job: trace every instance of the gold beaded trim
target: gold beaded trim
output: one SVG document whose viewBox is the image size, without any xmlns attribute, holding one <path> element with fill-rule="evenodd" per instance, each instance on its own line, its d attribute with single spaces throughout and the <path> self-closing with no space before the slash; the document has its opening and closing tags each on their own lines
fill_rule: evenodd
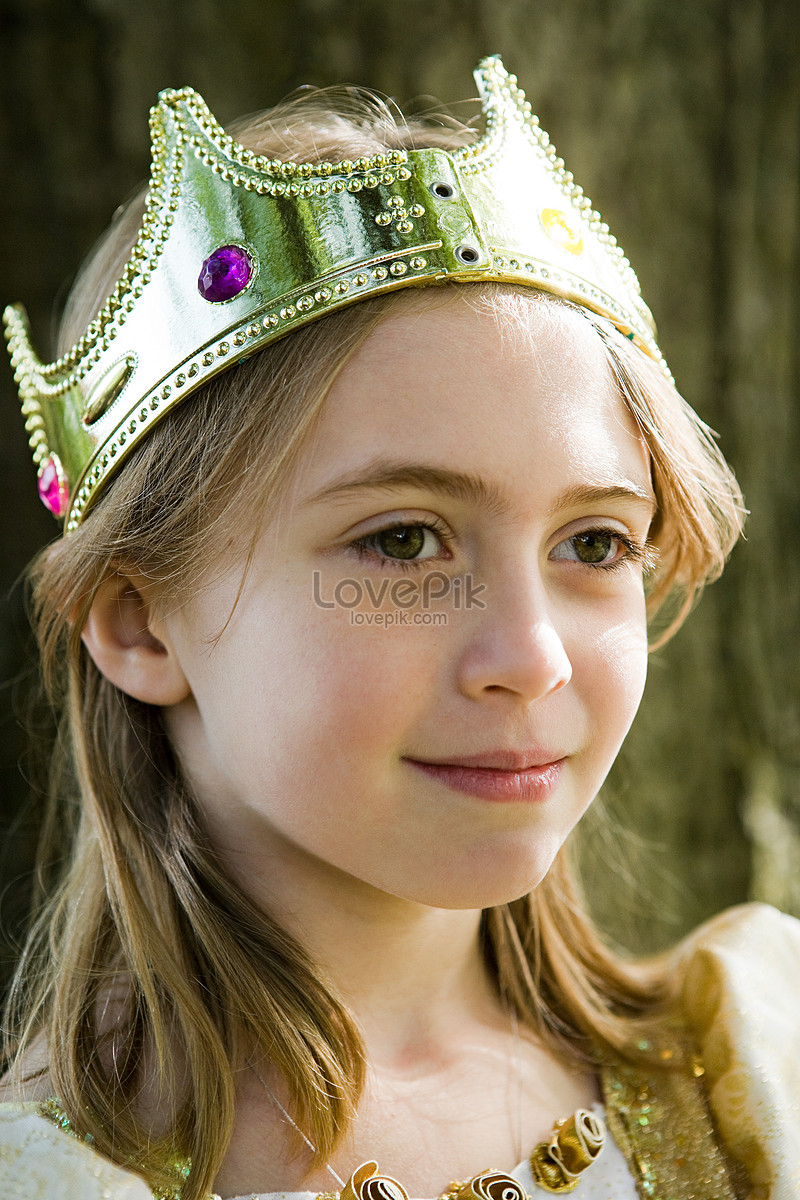
<svg viewBox="0 0 800 1200">
<path fill-rule="evenodd" d="M 57 1099 L 53 1097 L 39 1104 L 39 1112 L 46 1119 L 50 1121 L 69 1136 L 92 1147 L 94 1139 L 91 1134 L 81 1135 L 74 1129 L 68 1116 Z M 154 1200 L 180 1200 L 181 1189 L 190 1172 L 190 1162 L 185 1159 L 177 1159 L 173 1165 L 176 1181 L 174 1185 L 154 1189 L 152 1193 Z M 212 1194 L 207 1200 L 220 1200 L 219 1196 Z"/>
<path fill-rule="evenodd" d="M 123 325 L 136 300 L 140 298 L 161 255 L 177 210 L 181 192 L 177 182 L 181 174 L 187 137 L 180 133 L 168 144 L 164 131 L 164 113 L 157 107 L 151 111 L 150 122 L 153 158 L 150 181 L 140 232 L 120 277 L 106 303 L 80 339 L 68 352 L 51 364 L 41 364 L 36 373 L 41 379 L 40 393 L 45 396 L 57 396 L 72 388 L 100 359 Z M 52 386 L 46 382 L 65 371 L 72 372 Z M 174 150 L 170 159 L 170 144 Z"/>
<path fill-rule="evenodd" d="M 681 1065 L 649 1068 L 618 1061 L 601 1071 L 608 1127 L 627 1160 L 643 1200 L 743 1200 L 750 1195 L 750 1185 L 743 1168 L 728 1157 L 717 1135 L 703 1082 L 705 1071 L 701 1059 L 679 1047 L 662 1049 L 660 1056 L 665 1065 L 674 1060 Z"/>
</svg>

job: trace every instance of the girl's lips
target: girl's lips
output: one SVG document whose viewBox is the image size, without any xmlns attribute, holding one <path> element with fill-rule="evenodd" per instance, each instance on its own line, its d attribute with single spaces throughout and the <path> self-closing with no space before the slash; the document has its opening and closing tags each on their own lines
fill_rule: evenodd
<svg viewBox="0 0 800 1200">
<path fill-rule="evenodd" d="M 482 767 L 466 767 L 457 765 L 428 763 L 406 758 L 406 762 L 452 789 L 490 801 L 501 802 L 538 802 L 546 800 L 558 783 L 564 759 L 519 770 L 506 770 Z"/>
</svg>

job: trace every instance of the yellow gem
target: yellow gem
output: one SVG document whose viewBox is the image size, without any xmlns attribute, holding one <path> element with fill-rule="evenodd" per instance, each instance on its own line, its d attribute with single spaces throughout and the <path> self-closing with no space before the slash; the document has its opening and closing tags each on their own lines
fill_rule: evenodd
<svg viewBox="0 0 800 1200">
<path fill-rule="evenodd" d="M 579 255 L 583 252 L 584 244 L 580 230 L 565 212 L 555 209 L 543 209 L 540 215 L 541 224 L 545 231 L 552 241 L 575 255 Z"/>
</svg>

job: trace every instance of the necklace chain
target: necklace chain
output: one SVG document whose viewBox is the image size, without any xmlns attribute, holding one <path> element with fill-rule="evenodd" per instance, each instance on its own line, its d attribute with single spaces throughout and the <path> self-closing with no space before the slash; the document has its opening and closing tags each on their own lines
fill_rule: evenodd
<svg viewBox="0 0 800 1200">
<path fill-rule="evenodd" d="M 514 1142 L 514 1157 L 516 1164 L 522 1161 L 523 1090 L 523 1077 L 518 1016 L 513 1004 L 508 1004 L 513 1046 L 512 1059 L 513 1072 L 516 1076 L 516 1105 L 510 1097 L 510 1114 L 512 1118 L 516 1117 L 516 1128 L 513 1132 Z"/>
<path fill-rule="evenodd" d="M 313 1154 L 317 1153 L 316 1148 L 304 1132 L 297 1124 L 282 1104 L 272 1089 L 248 1058 L 247 1065 L 265 1090 L 278 1110 L 295 1131 L 299 1134 L 303 1141 Z M 343 1191 L 346 1186 L 345 1182 L 327 1162 L 325 1168 Z"/>
</svg>

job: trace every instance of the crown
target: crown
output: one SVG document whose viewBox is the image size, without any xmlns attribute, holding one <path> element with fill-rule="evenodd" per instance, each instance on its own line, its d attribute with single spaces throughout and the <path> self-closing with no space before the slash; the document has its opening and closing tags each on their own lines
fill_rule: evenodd
<svg viewBox="0 0 800 1200">
<path fill-rule="evenodd" d="M 486 123 L 481 139 L 452 153 L 440 149 L 396 150 L 345 162 L 284 162 L 255 154 L 226 134 L 195 90 L 164 90 L 151 112 L 152 168 L 143 221 L 134 247 L 110 297 L 75 346 L 54 363 L 44 364 L 35 353 L 24 308 L 10 305 L 3 318 L 44 504 L 73 531 L 131 451 L 162 417 L 208 380 L 289 332 L 346 305 L 400 288 L 456 281 L 502 281 L 548 291 L 607 317 L 669 374 L 655 341 L 655 328 L 628 260 L 551 145 L 513 75 L 494 57 L 482 60 L 475 72 Z"/>
</svg>

